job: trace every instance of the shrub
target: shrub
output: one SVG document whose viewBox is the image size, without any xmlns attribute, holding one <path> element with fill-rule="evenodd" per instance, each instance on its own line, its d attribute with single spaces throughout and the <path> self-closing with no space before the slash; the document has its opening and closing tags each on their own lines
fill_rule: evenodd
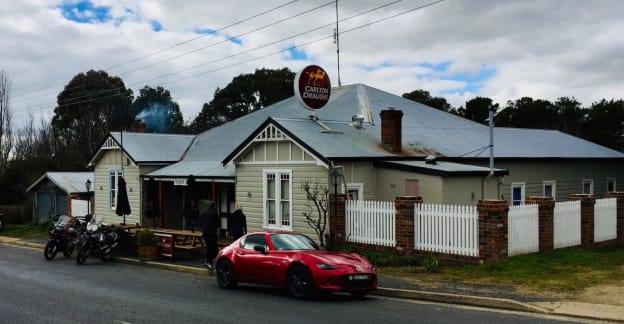
<svg viewBox="0 0 624 324">
<path fill-rule="evenodd" d="M 156 236 L 154 232 L 148 229 L 144 229 L 136 232 L 136 237 L 137 245 L 140 246 L 157 246 L 157 240 Z"/>
<path fill-rule="evenodd" d="M 422 262 L 422 264 L 426 271 L 429 272 L 436 273 L 440 271 L 440 267 L 441 265 L 439 259 L 438 259 L 434 257 L 426 257 Z"/>
</svg>

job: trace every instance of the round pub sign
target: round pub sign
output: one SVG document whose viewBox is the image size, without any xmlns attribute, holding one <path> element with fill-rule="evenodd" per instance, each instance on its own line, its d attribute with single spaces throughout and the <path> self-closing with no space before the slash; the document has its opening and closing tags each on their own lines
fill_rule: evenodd
<svg viewBox="0 0 624 324">
<path fill-rule="evenodd" d="M 316 65 L 311 65 L 302 69 L 296 76 L 294 82 L 294 90 L 297 97 L 304 107 L 310 110 L 317 110 L 325 106 L 330 98 L 331 84 L 327 72 L 322 68 Z"/>
</svg>

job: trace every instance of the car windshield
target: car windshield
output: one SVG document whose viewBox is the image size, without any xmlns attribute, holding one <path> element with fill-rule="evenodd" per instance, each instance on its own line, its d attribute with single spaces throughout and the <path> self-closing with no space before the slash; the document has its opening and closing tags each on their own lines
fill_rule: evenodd
<svg viewBox="0 0 624 324">
<path fill-rule="evenodd" d="M 271 234 L 270 237 L 274 247 L 277 250 L 318 250 L 320 249 L 316 243 L 306 236 L 302 235 L 294 234 Z"/>
</svg>

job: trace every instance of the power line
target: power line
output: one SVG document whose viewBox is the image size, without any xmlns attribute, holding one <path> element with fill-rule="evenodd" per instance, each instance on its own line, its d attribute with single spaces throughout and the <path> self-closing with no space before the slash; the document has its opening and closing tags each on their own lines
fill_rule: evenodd
<svg viewBox="0 0 624 324">
<path fill-rule="evenodd" d="M 113 69 L 122 66 L 156 55 L 178 47 L 209 35 L 217 33 L 226 29 L 250 20 L 261 16 L 279 9 L 287 6 L 298 1 L 299 0 L 294 0 L 251 16 L 238 21 L 223 27 L 217 29 L 210 32 L 176 44 L 172 45 L 168 47 L 130 60 L 107 68 L 105 70 Z M 32 93 L 38 92 L 59 86 L 64 85 L 61 83 L 50 86 L 36 90 L 21 93 L 13 96 L 13 98 L 20 97 Z M 50 93 L 45 93 L 44 96 Z"/>
<path fill-rule="evenodd" d="M 310 41 L 273 52 L 257 57 L 215 69 L 195 74 L 187 77 L 165 82 L 160 84 L 169 84 L 201 76 L 207 74 L 255 61 L 274 55 L 312 44 L 332 37 L 334 35 L 326 36 Z M 228 56 L 176 72 L 166 74 L 155 78 L 129 84 L 131 85 L 148 82 L 184 72 L 202 66 L 210 64 L 247 53 L 290 39 L 333 25 L 335 23 L 332 22 L 289 37 L 260 46 L 250 50 Z M 339 33 L 344 34 L 398 17 L 441 2 L 445 0 L 438 0 L 424 5 L 400 12 L 396 14 L 354 27 Z M 340 22 L 346 21 L 354 18 L 383 8 L 401 1 L 397 0 L 383 5 L 340 20 Z M 110 98 L 117 96 L 118 94 L 66 104 L 59 105 L 59 107 L 67 106 L 91 102 L 98 100 Z M 93 93 L 87 96 L 93 96 L 101 93 Z M 487 149 L 486 146 L 483 150 Z"/>
</svg>

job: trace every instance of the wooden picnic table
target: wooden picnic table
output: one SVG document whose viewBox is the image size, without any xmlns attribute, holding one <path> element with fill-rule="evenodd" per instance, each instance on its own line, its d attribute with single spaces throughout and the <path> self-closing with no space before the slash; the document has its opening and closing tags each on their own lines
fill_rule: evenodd
<svg viewBox="0 0 624 324">
<path fill-rule="evenodd" d="M 193 253 L 198 250 L 204 249 L 205 247 L 201 231 L 194 231 L 178 229 L 160 228 L 153 228 L 152 230 L 157 234 L 159 233 L 172 236 L 172 240 L 171 253 L 163 254 L 163 255 L 175 258 L 175 249 L 181 249 L 190 251 Z"/>
</svg>

